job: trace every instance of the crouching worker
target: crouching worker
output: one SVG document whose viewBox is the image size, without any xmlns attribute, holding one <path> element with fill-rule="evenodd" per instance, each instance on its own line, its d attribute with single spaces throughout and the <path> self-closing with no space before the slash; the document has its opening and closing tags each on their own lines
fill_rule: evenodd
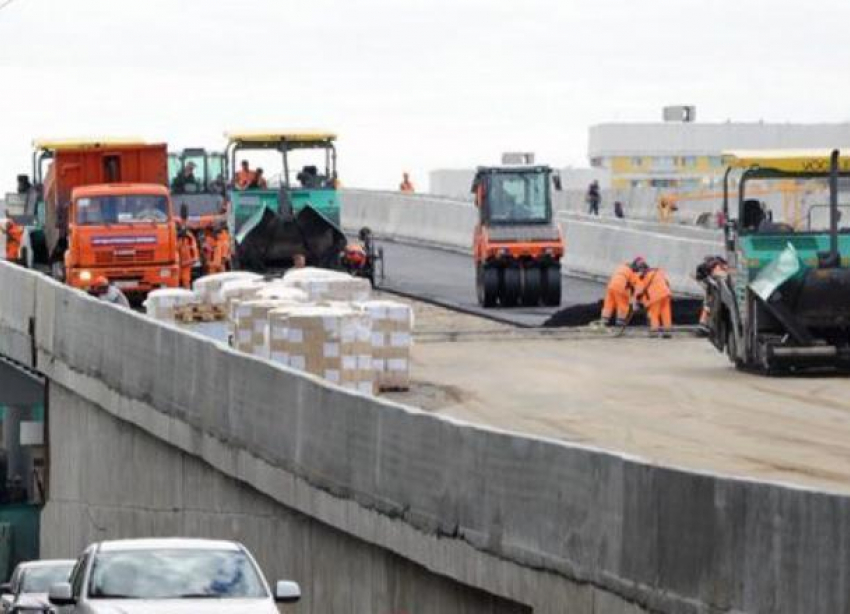
<svg viewBox="0 0 850 614">
<path fill-rule="evenodd" d="M 616 317 L 615 324 L 619 326 L 625 325 L 628 318 L 633 295 L 639 281 L 639 274 L 649 269 L 644 258 L 638 257 L 630 263 L 623 263 L 617 268 L 611 277 L 608 284 L 602 310 L 601 317 L 605 325 L 610 325 L 612 318 Z"/>
<path fill-rule="evenodd" d="M 638 284 L 637 299 L 646 309 L 650 324 L 650 336 L 661 336 L 668 339 L 671 335 L 672 323 L 672 293 L 667 275 L 662 268 L 645 270 L 640 276 Z"/>
<path fill-rule="evenodd" d="M 707 256 L 701 264 L 697 266 L 696 275 L 696 280 L 705 288 L 705 295 L 699 321 L 698 332 L 701 336 L 707 336 L 710 332 L 710 322 L 712 314 L 712 306 L 716 301 L 715 295 L 717 290 L 717 284 L 712 282 L 718 282 L 727 278 L 729 269 L 727 261 L 720 256 Z"/>
<path fill-rule="evenodd" d="M 88 293 L 102 301 L 114 304 L 122 307 L 129 308 L 130 304 L 127 298 L 121 290 L 115 285 L 110 283 L 108 279 L 104 276 L 99 276 L 93 282 L 89 289 Z"/>
</svg>

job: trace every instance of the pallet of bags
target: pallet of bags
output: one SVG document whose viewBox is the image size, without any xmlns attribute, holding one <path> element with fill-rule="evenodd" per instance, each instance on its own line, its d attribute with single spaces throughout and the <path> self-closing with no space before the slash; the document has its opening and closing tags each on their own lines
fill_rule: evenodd
<svg viewBox="0 0 850 614">
<path fill-rule="evenodd" d="M 383 391 L 408 390 L 410 385 L 410 358 L 413 336 L 414 317 L 412 308 L 407 304 L 386 300 L 375 300 L 356 304 L 368 314 L 371 322 L 371 342 L 376 389 Z"/>
<path fill-rule="evenodd" d="M 371 347 L 371 321 L 365 311 L 342 305 L 309 305 L 300 307 L 290 307 L 269 312 L 268 344 L 270 360 L 315 375 L 340 386 L 366 394 L 374 394 Z"/>
<path fill-rule="evenodd" d="M 229 272 L 218 273 L 205 276 L 198 279 L 193 283 L 193 289 L 198 301 L 203 304 L 214 305 L 224 305 L 224 300 L 221 291 L 224 284 L 235 280 L 261 280 L 262 276 L 253 273 L 241 271 L 233 271 Z"/>
<path fill-rule="evenodd" d="M 174 321 L 176 318 L 176 311 L 181 308 L 195 303 L 196 297 L 192 291 L 180 288 L 165 288 L 151 291 L 144 302 L 143 305 L 148 316 L 154 319 L 164 321 Z"/>
<path fill-rule="evenodd" d="M 307 293 L 310 302 L 317 303 L 327 301 L 354 302 L 370 300 L 371 294 L 371 285 L 368 280 L 355 277 L 343 272 L 314 268 L 290 269 L 285 275 L 283 279 L 284 284 L 301 289 Z"/>
</svg>

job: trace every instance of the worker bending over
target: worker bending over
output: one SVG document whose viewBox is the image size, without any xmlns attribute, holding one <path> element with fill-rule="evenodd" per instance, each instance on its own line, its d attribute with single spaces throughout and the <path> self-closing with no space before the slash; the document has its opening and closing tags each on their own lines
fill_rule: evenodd
<svg viewBox="0 0 850 614">
<path fill-rule="evenodd" d="M 662 268 L 645 270 L 639 277 L 636 296 L 638 301 L 645 307 L 650 323 L 650 332 L 652 336 L 660 335 L 665 338 L 669 338 L 672 326 L 672 293 L 667 275 Z"/>
<path fill-rule="evenodd" d="M 697 266 L 696 275 L 696 280 L 705 288 L 705 295 L 702 309 L 700 315 L 698 332 L 702 335 L 707 335 L 709 332 L 709 324 L 712 313 L 712 305 L 715 301 L 715 293 L 718 286 L 710 280 L 719 282 L 727 278 L 729 269 L 727 261 L 722 256 L 707 256 L 701 264 Z"/>
<path fill-rule="evenodd" d="M 129 308 L 130 304 L 127 298 L 121 290 L 113 284 L 104 276 L 99 276 L 93 281 L 88 293 L 102 301 L 117 305 L 121 307 Z"/>
<path fill-rule="evenodd" d="M 610 325 L 611 319 L 616 315 L 615 323 L 619 326 L 625 326 L 629 314 L 630 306 L 636 288 L 639 282 L 639 275 L 649 268 L 644 258 L 637 257 L 630 263 L 624 263 L 617 267 L 608 284 L 602 310 L 601 317 L 605 325 Z"/>
<path fill-rule="evenodd" d="M 204 236 L 203 253 L 204 251 L 205 273 L 208 274 L 220 273 L 227 270 L 230 258 L 230 240 L 229 233 L 220 226 L 216 226 L 207 230 Z"/>
</svg>

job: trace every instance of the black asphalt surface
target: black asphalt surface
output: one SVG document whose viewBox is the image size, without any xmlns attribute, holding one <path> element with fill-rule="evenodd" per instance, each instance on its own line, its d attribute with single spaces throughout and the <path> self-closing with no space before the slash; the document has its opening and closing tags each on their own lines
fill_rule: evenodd
<svg viewBox="0 0 850 614">
<path fill-rule="evenodd" d="M 565 277 L 562 281 L 562 307 L 512 308 L 500 308 L 484 309 L 478 305 L 475 286 L 475 272 L 471 255 L 427 247 L 378 240 L 377 244 L 384 248 L 386 277 L 381 286 L 385 289 L 416 297 L 452 308 L 457 308 L 479 315 L 521 326 L 541 326 L 546 319 L 561 308 L 573 305 L 596 302 L 604 296 L 604 285 L 598 282 L 582 279 Z"/>
</svg>

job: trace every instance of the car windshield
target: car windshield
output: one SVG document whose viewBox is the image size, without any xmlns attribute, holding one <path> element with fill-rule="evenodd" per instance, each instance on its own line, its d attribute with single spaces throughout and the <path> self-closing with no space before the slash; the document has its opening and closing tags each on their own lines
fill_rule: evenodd
<svg viewBox="0 0 850 614">
<path fill-rule="evenodd" d="M 73 567 L 72 563 L 66 564 L 48 565 L 28 568 L 24 570 L 21 583 L 20 593 L 47 593 L 51 585 L 61 582 L 67 582 Z"/>
<path fill-rule="evenodd" d="M 490 182 L 490 192 L 488 197 L 490 220 L 495 223 L 527 222 L 531 223 L 548 221 L 548 213 L 546 175 L 542 173 L 515 173 L 494 175 Z"/>
<path fill-rule="evenodd" d="M 166 196 L 156 195 L 111 195 L 87 197 L 78 199 L 76 204 L 77 210 L 76 223 L 82 225 L 91 225 L 144 222 L 166 222 L 170 218 L 168 202 Z"/>
<path fill-rule="evenodd" d="M 97 599 L 164 599 L 195 598 L 264 598 L 269 596 L 253 564 L 243 552 L 234 550 L 209 550 L 163 549 L 155 550 L 100 552 L 94 559 L 89 589 L 89 597 Z"/>
</svg>

